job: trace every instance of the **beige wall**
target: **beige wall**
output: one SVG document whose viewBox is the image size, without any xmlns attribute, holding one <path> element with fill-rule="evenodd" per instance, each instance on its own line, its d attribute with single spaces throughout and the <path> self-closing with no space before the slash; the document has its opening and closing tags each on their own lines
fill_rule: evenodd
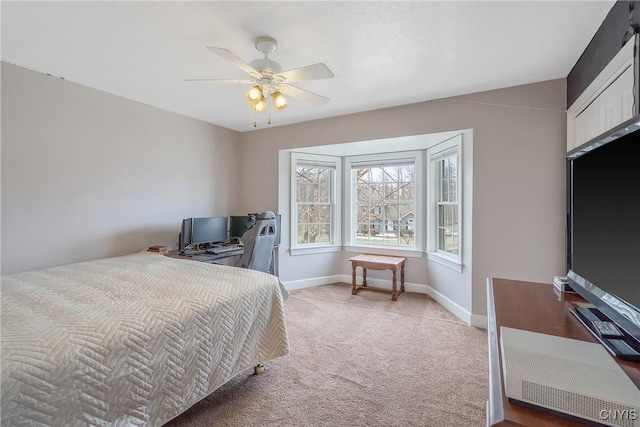
<svg viewBox="0 0 640 427">
<path fill-rule="evenodd" d="M 39 73 L 2 63 L 1 145 L 2 227 L 2 274 L 34 269 L 144 250 L 151 244 L 175 245 L 182 217 L 227 215 L 236 209 L 235 197 L 239 191 L 236 164 L 239 157 L 239 134 L 228 130 Z"/>
<path fill-rule="evenodd" d="M 472 214 L 471 259 L 465 262 L 464 279 L 419 258 L 408 262 L 407 281 L 429 286 L 473 315 L 482 316 L 486 311 L 485 281 L 488 276 L 544 281 L 564 272 L 564 211 L 565 83 L 563 79 L 369 112 L 240 134 L 12 65 L 2 64 L 2 274 L 143 250 L 151 244 L 174 245 L 182 217 L 242 213 L 279 208 L 279 159 L 281 150 L 455 130 L 471 129 L 473 134 L 472 165 L 465 165 L 467 177 L 471 166 Z M 281 252 L 280 272 L 283 280 L 351 275 L 347 252 L 291 258 L 286 250 Z M 283 237 L 288 238 L 288 220 L 285 216 Z"/>
<path fill-rule="evenodd" d="M 278 206 L 278 190 L 279 150 L 465 129 L 473 129 L 472 185 L 473 189 L 472 238 L 472 282 L 469 288 L 447 279 L 433 282 L 425 259 L 408 264 L 408 281 L 428 285 L 473 314 L 481 316 L 486 313 L 486 278 L 490 276 L 549 282 L 553 275 L 564 274 L 564 162 L 566 130 L 565 79 L 551 81 L 467 95 L 449 99 L 416 104 L 255 131 L 242 134 L 243 192 L 241 202 L 242 211 L 254 211 Z M 350 274 L 349 254 L 345 253 L 300 257 L 290 257 L 286 251 L 281 251 L 280 273 L 285 282 L 301 274 L 330 276 Z M 277 124 L 277 114 L 272 118 Z"/>
</svg>

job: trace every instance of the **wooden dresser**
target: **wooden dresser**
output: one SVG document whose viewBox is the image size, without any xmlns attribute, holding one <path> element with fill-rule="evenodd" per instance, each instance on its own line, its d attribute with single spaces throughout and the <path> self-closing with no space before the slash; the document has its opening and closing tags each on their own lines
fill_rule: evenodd
<svg viewBox="0 0 640 427">
<path fill-rule="evenodd" d="M 593 342 L 599 342 L 591 334 L 568 310 L 571 305 L 584 304 L 585 300 L 576 295 L 565 294 L 557 295 L 551 284 L 547 284 L 492 278 L 487 281 L 488 344 L 489 362 L 489 400 L 487 406 L 487 426 L 579 426 L 583 424 L 536 409 L 526 407 L 516 403 L 510 403 L 504 394 L 500 355 L 500 327 L 503 326 L 535 332 Z M 635 384 L 640 388 L 640 363 L 629 362 L 615 358 L 616 361 Z"/>
</svg>

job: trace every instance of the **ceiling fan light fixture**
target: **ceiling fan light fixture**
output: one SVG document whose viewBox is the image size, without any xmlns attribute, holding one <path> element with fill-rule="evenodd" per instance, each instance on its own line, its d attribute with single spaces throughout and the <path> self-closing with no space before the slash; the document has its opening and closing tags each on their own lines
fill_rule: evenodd
<svg viewBox="0 0 640 427">
<path fill-rule="evenodd" d="M 267 104 L 266 99 L 263 94 L 260 99 L 255 104 L 251 104 L 251 109 L 256 112 L 261 113 L 266 113 L 267 109 Z"/>
<path fill-rule="evenodd" d="M 264 97 L 262 89 L 259 85 L 255 85 L 246 92 L 245 98 L 250 105 L 254 106 L 260 102 Z"/>
<path fill-rule="evenodd" d="M 254 127 L 257 127 L 256 113 L 268 114 L 267 123 L 271 125 L 271 109 L 281 111 L 287 108 L 289 103 L 287 98 L 278 89 L 283 89 L 288 96 L 301 99 L 317 106 L 324 105 L 329 99 L 325 97 L 289 84 L 303 81 L 332 78 L 336 77 L 325 64 L 321 63 L 290 69 L 283 71 L 279 63 L 270 58 L 270 54 L 274 53 L 278 48 L 278 43 L 273 37 L 262 36 L 255 39 L 255 48 L 263 54 L 263 58 L 257 59 L 248 63 L 229 50 L 221 47 L 205 46 L 210 50 L 249 75 L 250 79 L 187 79 L 187 81 L 212 81 L 222 83 L 234 83 L 251 84 L 250 88 L 245 94 L 245 99 L 254 113 Z M 271 98 L 272 108 L 266 98 Z"/>
<path fill-rule="evenodd" d="M 276 110 L 281 111 L 285 109 L 288 105 L 288 101 L 280 91 L 276 91 L 271 94 L 271 95 L 274 106 Z"/>
</svg>

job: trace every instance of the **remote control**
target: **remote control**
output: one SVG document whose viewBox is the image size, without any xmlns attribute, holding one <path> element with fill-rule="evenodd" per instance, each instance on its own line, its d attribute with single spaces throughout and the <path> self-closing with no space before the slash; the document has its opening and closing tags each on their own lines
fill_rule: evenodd
<svg viewBox="0 0 640 427">
<path fill-rule="evenodd" d="M 623 334 L 614 323 L 606 321 L 592 321 L 593 324 L 597 331 L 601 336 L 606 338 L 619 337 L 623 336 Z"/>
</svg>

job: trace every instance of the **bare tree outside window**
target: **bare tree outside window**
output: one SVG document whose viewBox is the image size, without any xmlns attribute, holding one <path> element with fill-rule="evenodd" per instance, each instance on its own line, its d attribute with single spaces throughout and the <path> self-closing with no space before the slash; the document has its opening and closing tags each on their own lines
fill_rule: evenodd
<svg viewBox="0 0 640 427">
<path fill-rule="evenodd" d="M 332 218 L 331 214 L 333 199 L 332 188 L 335 170 L 319 166 L 313 166 L 297 165 L 296 170 L 296 197 L 298 230 L 297 231 L 297 244 L 331 243 Z"/>
<path fill-rule="evenodd" d="M 415 165 L 411 164 L 366 167 L 352 169 L 353 179 L 355 183 L 355 218 L 356 242 L 375 245 L 414 247 L 415 225 Z"/>
</svg>

